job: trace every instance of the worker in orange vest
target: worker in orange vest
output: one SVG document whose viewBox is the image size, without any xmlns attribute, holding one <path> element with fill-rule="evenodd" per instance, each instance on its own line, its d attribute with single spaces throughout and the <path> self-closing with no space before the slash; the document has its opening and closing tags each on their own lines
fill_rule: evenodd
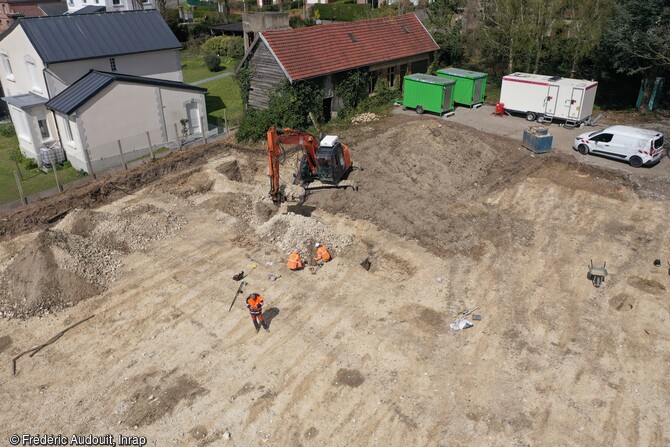
<svg viewBox="0 0 670 447">
<path fill-rule="evenodd" d="M 267 331 L 269 332 L 269 327 L 265 322 L 262 315 L 263 297 L 256 293 L 253 293 L 248 296 L 246 300 L 249 311 L 257 334 L 259 331 L 261 326 Z"/>
<path fill-rule="evenodd" d="M 299 250 L 295 249 L 292 253 L 289 259 L 287 264 L 288 268 L 295 271 L 303 268 L 303 262 L 299 254 Z"/>
<path fill-rule="evenodd" d="M 315 245 L 315 247 L 317 250 L 317 257 L 313 259 L 318 262 L 316 263 L 322 264 L 331 260 L 331 256 L 327 248 L 319 243 L 318 241 Z"/>
</svg>

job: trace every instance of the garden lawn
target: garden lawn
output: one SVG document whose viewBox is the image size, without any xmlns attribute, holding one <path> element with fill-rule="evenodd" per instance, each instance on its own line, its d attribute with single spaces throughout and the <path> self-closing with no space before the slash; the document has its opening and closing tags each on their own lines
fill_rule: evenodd
<svg viewBox="0 0 670 447">
<path fill-rule="evenodd" d="M 237 125 L 242 116 L 243 111 L 241 98 L 238 84 L 237 84 L 232 75 L 199 85 L 200 87 L 207 88 L 208 92 L 206 95 L 206 103 L 208 115 L 208 121 L 214 124 L 217 124 L 217 118 L 222 118 L 225 109 L 229 126 Z"/>
<path fill-rule="evenodd" d="M 16 169 L 16 164 L 11 158 L 12 151 L 19 145 L 16 137 L 5 137 L 0 135 L 0 204 L 2 204 L 20 199 L 20 197 L 13 174 Z M 28 196 L 56 186 L 54 175 L 51 171 L 48 173 L 29 171 L 19 164 L 21 173 L 23 177 L 22 185 L 24 194 Z M 60 183 L 64 184 L 70 182 L 78 178 L 78 171 L 71 167 L 58 170 Z"/>
<path fill-rule="evenodd" d="M 198 56 L 188 55 L 182 52 L 181 55 L 181 63 L 184 83 L 191 83 L 211 77 L 224 72 L 234 70 L 239 60 L 237 60 L 226 57 L 221 57 L 221 64 L 222 70 L 215 72 L 210 72 L 207 68 L 202 55 Z"/>
</svg>

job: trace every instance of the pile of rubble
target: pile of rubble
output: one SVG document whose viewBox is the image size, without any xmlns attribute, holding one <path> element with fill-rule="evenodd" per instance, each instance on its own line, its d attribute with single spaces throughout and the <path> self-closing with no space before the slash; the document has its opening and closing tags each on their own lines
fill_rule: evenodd
<svg viewBox="0 0 670 447">
<path fill-rule="evenodd" d="M 289 212 L 285 214 L 278 214 L 257 228 L 257 232 L 262 239 L 274 243 L 282 252 L 289 253 L 296 248 L 302 251 L 313 251 L 315 242 L 322 243 L 334 251 L 338 251 L 354 242 L 353 234 L 342 234 L 334 232 L 323 223 L 312 217 L 307 217 Z"/>
<path fill-rule="evenodd" d="M 354 124 L 368 123 L 370 122 L 377 121 L 379 120 L 379 116 L 374 113 L 370 112 L 366 112 L 368 113 L 362 113 L 353 117 L 351 121 Z"/>
</svg>

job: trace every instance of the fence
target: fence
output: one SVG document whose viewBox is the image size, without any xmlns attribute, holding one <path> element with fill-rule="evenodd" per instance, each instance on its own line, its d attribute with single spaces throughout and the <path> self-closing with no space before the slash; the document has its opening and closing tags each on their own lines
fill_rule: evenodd
<svg viewBox="0 0 670 447">
<path fill-rule="evenodd" d="M 152 129 L 100 144 L 92 144 L 83 152 L 69 146 L 65 148 L 68 161 L 72 164 L 72 168 L 54 171 L 51 167 L 43 168 L 41 174 L 23 169 L 17 162 L 9 172 L 13 172 L 13 180 L 4 178 L 3 183 L 10 187 L 14 185 L 13 191 L 3 191 L 0 202 L 0 211 L 5 211 L 42 198 L 57 194 L 63 191 L 102 176 L 108 175 L 141 163 L 146 159 L 162 157 L 185 146 L 192 146 L 201 143 L 206 143 L 209 139 L 228 132 L 226 120 L 215 126 L 202 120 L 197 127 L 189 127 L 188 123 L 171 123 L 160 129 Z M 206 125 L 207 129 L 203 134 L 202 130 Z"/>
</svg>

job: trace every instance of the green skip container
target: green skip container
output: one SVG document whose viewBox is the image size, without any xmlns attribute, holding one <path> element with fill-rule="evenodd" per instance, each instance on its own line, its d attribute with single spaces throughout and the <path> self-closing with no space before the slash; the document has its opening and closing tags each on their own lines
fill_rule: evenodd
<svg viewBox="0 0 670 447">
<path fill-rule="evenodd" d="M 485 73 L 466 70 L 451 67 L 438 70 L 437 73 L 438 77 L 455 80 L 454 95 L 454 99 L 455 103 L 471 107 L 483 103 L 485 95 L 486 82 L 488 75 Z"/>
<path fill-rule="evenodd" d="M 456 83 L 452 80 L 424 74 L 412 74 L 404 77 L 404 82 L 403 107 L 415 109 L 417 113 L 421 114 L 425 111 L 436 113 L 441 115 L 445 113 L 450 112 L 454 109 L 454 105 L 453 88 Z"/>
</svg>

